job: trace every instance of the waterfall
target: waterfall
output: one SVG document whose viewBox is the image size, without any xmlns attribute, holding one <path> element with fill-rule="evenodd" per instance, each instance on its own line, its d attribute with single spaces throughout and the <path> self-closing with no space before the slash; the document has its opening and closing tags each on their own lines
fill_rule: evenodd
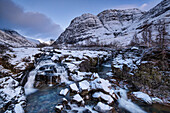
<svg viewBox="0 0 170 113">
<path fill-rule="evenodd" d="M 147 113 L 140 108 L 140 107 L 135 104 L 129 99 L 127 98 L 127 94 L 126 90 L 122 89 L 118 89 L 120 90 L 115 90 L 116 95 L 118 96 L 118 100 L 119 106 L 123 108 L 132 113 Z M 120 96 L 118 94 L 119 92 Z"/>
<path fill-rule="evenodd" d="M 32 70 L 29 74 L 28 80 L 24 87 L 25 89 L 25 94 L 28 95 L 35 92 L 36 90 L 34 87 L 35 77 L 37 73 L 37 71 L 36 70 Z"/>
</svg>

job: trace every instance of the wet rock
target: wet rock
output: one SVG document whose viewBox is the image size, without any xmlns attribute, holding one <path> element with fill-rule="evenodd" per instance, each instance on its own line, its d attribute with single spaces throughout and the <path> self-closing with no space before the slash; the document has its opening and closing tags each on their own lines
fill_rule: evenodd
<svg viewBox="0 0 170 113">
<path fill-rule="evenodd" d="M 71 110 L 71 106 L 67 104 L 66 107 L 67 110 Z"/>
<path fill-rule="evenodd" d="M 68 100 L 66 98 L 62 98 L 62 102 L 65 106 L 66 105 L 68 104 Z"/>
<path fill-rule="evenodd" d="M 81 112 L 83 113 L 93 113 L 88 109 L 86 109 Z"/>
</svg>

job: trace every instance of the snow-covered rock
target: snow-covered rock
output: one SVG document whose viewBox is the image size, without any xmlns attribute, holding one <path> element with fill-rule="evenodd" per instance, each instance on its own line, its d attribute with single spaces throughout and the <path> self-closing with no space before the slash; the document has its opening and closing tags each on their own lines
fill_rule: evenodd
<svg viewBox="0 0 170 113">
<path fill-rule="evenodd" d="M 160 98 L 156 97 L 152 97 L 152 103 L 163 103 L 163 102 Z"/>
<path fill-rule="evenodd" d="M 90 89 L 90 83 L 86 80 L 79 82 L 79 86 L 82 91 L 85 90 L 89 91 Z"/>
<path fill-rule="evenodd" d="M 91 88 L 95 90 L 98 89 L 102 90 L 110 94 L 113 94 L 114 91 L 110 88 L 112 88 L 111 85 L 108 80 L 105 80 L 101 78 L 98 78 L 92 81 L 91 82 Z"/>
<path fill-rule="evenodd" d="M 99 103 L 93 108 L 97 111 L 102 112 L 108 112 L 112 110 L 114 108 L 101 102 L 97 102 Z"/>
<path fill-rule="evenodd" d="M 71 90 L 74 92 L 79 92 L 79 90 L 76 84 L 77 83 L 74 83 L 70 85 Z"/>
<path fill-rule="evenodd" d="M 62 95 L 66 96 L 68 93 L 69 89 L 67 87 L 66 89 L 62 89 L 60 92 L 60 95 Z"/>
<path fill-rule="evenodd" d="M 113 103 L 114 102 L 113 98 L 109 95 L 105 94 L 101 92 L 96 92 L 91 96 L 94 98 L 100 98 L 104 100 L 109 104 Z"/>
<path fill-rule="evenodd" d="M 55 108 L 57 112 L 61 112 L 64 107 L 63 105 L 56 105 Z"/>
<path fill-rule="evenodd" d="M 152 104 L 152 100 L 148 94 L 141 92 L 133 92 L 134 96 L 138 98 L 143 100 L 144 101 L 149 104 Z"/>
<path fill-rule="evenodd" d="M 23 113 L 24 113 L 24 112 L 23 108 L 25 103 L 26 103 L 26 98 L 24 94 L 24 90 L 23 90 L 22 86 L 19 86 L 19 82 L 15 80 L 11 77 L 3 77 L 5 78 L 0 78 L 0 97 L 4 100 L 0 103 L 4 105 L 8 104 L 12 105 L 12 108 L 9 106 L 6 107 L 6 112 L 10 111 L 11 109 L 15 111 L 13 112 L 19 113 L 17 112 Z"/>
<path fill-rule="evenodd" d="M 84 101 L 82 97 L 78 94 L 77 94 L 73 96 L 73 101 L 75 101 L 84 105 Z"/>
</svg>

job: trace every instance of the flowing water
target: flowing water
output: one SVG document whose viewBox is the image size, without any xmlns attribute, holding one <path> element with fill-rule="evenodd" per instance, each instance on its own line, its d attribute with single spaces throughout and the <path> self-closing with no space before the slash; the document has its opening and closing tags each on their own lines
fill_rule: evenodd
<svg viewBox="0 0 170 113">
<path fill-rule="evenodd" d="M 59 93 L 61 90 L 62 89 L 67 87 L 69 86 L 61 86 L 53 85 L 55 86 L 48 87 L 48 86 L 38 90 L 35 92 L 30 94 L 29 92 L 27 98 L 27 103 L 26 112 L 29 113 L 55 113 L 55 111 L 54 109 L 57 104 L 61 102 L 61 99 L 65 96 L 60 96 Z M 132 113 L 143 113 L 147 112 L 152 113 L 169 113 L 170 110 L 168 106 L 164 106 L 159 104 L 153 104 L 151 105 L 145 104 L 139 101 L 136 101 L 132 102 L 127 96 L 127 91 L 123 89 L 116 85 L 115 85 L 118 89 L 114 90 L 117 94 L 119 99 L 118 100 L 118 105 L 117 105 L 123 112 L 127 113 L 131 112 Z M 100 77 L 105 79 L 109 79 L 112 78 L 111 74 L 107 74 L 110 73 L 111 73 L 111 60 L 103 65 L 100 66 L 92 69 L 92 72 L 98 72 Z M 26 89 L 33 88 L 33 85 L 30 85 L 34 83 L 35 76 L 33 76 L 35 71 L 31 72 L 30 71 L 30 75 L 28 79 L 29 83 L 27 81 L 27 84 L 25 86 Z M 71 98 L 68 96 L 65 97 L 69 100 Z M 118 79 L 114 78 L 118 81 L 120 80 Z M 119 96 L 118 94 L 119 91 Z M 120 81 L 119 83 L 121 83 Z M 92 101 L 91 103 L 93 103 Z M 50 82 L 51 84 L 51 81 Z"/>
<path fill-rule="evenodd" d="M 37 71 L 36 70 L 32 70 L 29 74 L 28 80 L 24 87 L 25 89 L 25 94 L 28 95 L 35 92 L 36 90 L 34 87 L 35 78 Z"/>
</svg>

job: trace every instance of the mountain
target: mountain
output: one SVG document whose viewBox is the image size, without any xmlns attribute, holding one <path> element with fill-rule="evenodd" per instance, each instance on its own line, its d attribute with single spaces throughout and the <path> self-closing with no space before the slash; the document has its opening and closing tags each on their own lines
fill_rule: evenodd
<svg viewBox="0 0 170 113">
<path fill-rule="evenodd" d="M 28 40 L 23 36 L 21 35 L 17 32 L 13 30 L 8 30 L 2 29 L 4 30 L 0 30 L 0 42 L 2 46 L 2 44 L 5 45 L 15 47 L 35 47 L 37 44 Z"/>
<path fill-rule="evenodd" d="M 97 43 L 101 45 L 107 45 L 116 43 L 122 46 L 126 46 L 130 44 L 131 44 L 134 39 L 134 36 L 138 37 L 138 39 L 140 43 L 144 43 L 143 37 L 145 32 L 153 34 L 152 35 L 152 42 L 156 41 L 156 37 L 159 35 L 158 28 L 164 25 L 166 26 L 166 30 L 168 31 L 170 27 L 169 28 L 170 18 L 170 1 L 168 0 L 163 0 L 163 1 L 153 8 L 146 12 L 144 12 L 136 8 L 132 9 L 120 10 L 113 9 L 107 10 L 105 10 L 97 15 L 95 15 L 87 13 L 73 19 L 70 24 L 54 43 L 53 45 L 58 44 L 76 44 L 87 45 L 90 43 Z M 169 33 L 165 36 L 167 40 L 168 39 Z"/>
<path fill-rule="evenodd" d="M 39 45 L 41 42 L 38 40 L 30 38 L 26 38 L 27 40 L 31 42 L 37 44 L 35 45 Z"/>
</svg>

